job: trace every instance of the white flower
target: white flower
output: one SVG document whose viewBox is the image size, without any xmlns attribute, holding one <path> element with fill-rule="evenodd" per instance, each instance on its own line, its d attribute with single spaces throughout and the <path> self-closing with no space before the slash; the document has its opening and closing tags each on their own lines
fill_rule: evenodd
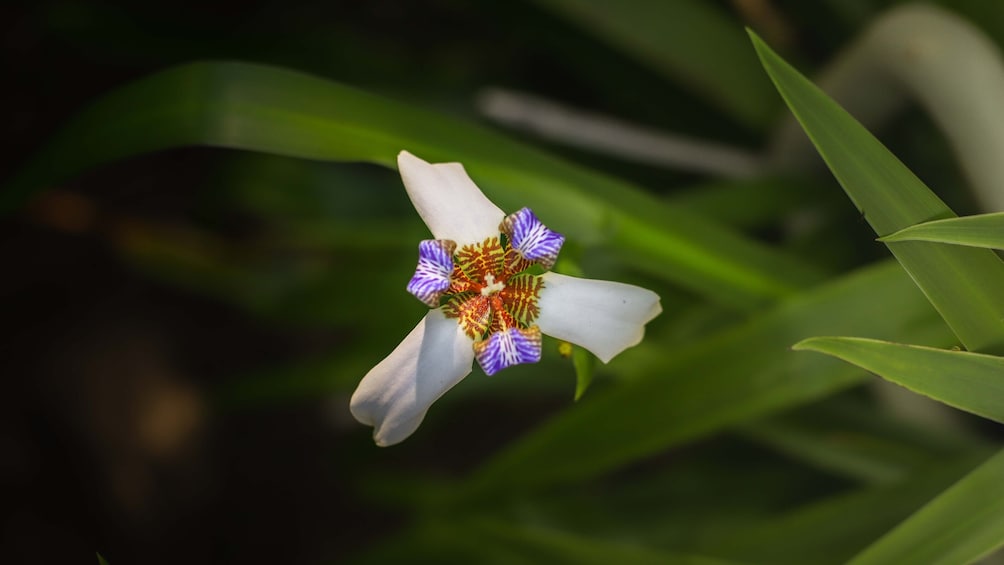
<svg viewBox="0 0 1004 565">
<path fill-rule="evenodd" d="M 351 399 L 350 410 L 359 422 L 373 426 L 375 443 L 384 447 L 401 442 L 417 429 L 432 403 L 471 372 L 475 358 L 489 376 L 510 365 L 540 361 L 542 333 L 582 346 L 606 362 L 625 349 L 641 342 L 645 324 L 661 312 L 658 295 L 644 288 L 620 283 L 577 278 L 548 272 L 538 276 L 525 272 L 535 264 L 551 269 L 565 238 L 545 227 L 527 207 L 508 216 L 484 196 L 459 163 L 430 164 L 402 150 L 397 161 L 407 193 L 435 239 L 420 242 L 418 267 L 406 289 L 432 308 L 395 350 L 365 375 Z"/>
</svg>

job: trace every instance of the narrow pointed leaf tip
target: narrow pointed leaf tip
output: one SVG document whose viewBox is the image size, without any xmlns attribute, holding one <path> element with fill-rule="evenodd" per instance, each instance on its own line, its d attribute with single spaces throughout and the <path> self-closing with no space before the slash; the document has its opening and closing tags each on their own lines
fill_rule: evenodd
<svg viewBox="0 0 1004 565">
<path fill-rule="evenodd" d="M 952 244 L 956 245 L 1004 250 L 1004 212 L 993 213 L 945 219 L 915 224 L 884 237 L 879 238 L 880 242 L 891 243 L 906 241 L 923 241 Z"/>
<path fill-rule="evenodd" d="M 592 382 L 595 366 L 595 357 L 586 350 L 581 348 L 576 348 L 571 352 L 572 360 L 576 375 L 576 387 L 574 397 L 576 403 L 582 397 Z"/>
<path fill-rule="evenodd" d="M 901 344 L 872 339 L 845 337 L 816 337 L 804 340 L 794 345 L 793 349 L 819 352 L 844 360 L 894 383 L 948 405 L 1004 424 L 1004 358 L 990 355 Z"/>
<path fill-rule="evenodd" d="M 351 412 L 360 423 L 373 426 L 375 443 L 384 446 L 401 442 L 418 428 L 431 404 L 470 373 L 475 359 L 488 376 L 517 364 L 539 362 L 542 351 L 542 333 L 583 346 L 605 362 L 642 339 L 645 324 L 660 312 L 659 297 L 651 291 L 626 284 L 569 277 L 549 272 L 539 277 L 527 270 L 536 263 L 548 269 L 554 264 L 565 238 L 546 227 L 527 207 L 507 216 L 483 195 L 459 163 L 431 164 L 402 150 L 398 160 L 406 190 L 419 213 L 436 239 L 420 241 L 418 264 L 406 290 L 433 309 L 397 347 L 362 379 L 350 402 Z"/>
</svg>

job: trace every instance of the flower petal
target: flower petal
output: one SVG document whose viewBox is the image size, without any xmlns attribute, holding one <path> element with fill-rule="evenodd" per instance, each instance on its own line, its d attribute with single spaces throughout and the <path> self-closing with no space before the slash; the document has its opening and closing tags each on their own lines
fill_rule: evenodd
<svg viewBox="0 0 1004 565">
<path fill-rule="evenodd" d="M 448 240 L 424 240 L 419 243 L 419 261 L 414 275 L 407 285 L 407 290 L 422 302 L 433 308 L 438 307 L 440 298 L 445 291 L 449 289 L 451 282 L 451 276 L 454 266 L 452 256 L 456 246 L 455 242 Z"/>
<path fill-rule="evenodd" d="M 524 208 L 506 217 L 500 226 L 500 230 L 508 235 L 510 239 L 510 245 L 519 252 L 522 257 L 528 260 L 537 262 L 546 270 L 552 268 L 565 240 L 564 236 L 549 229 L 541 223 L 529 208 Z"/>
<path fill-rule="evenodd" d="M 605 363 L 624 350 L 640 342 L 644 334 L 644 325 L 661 312 L 659 296 L 650 290 L 628 284 L 572 277 L 549 272 L 542 275 L 544 286 L 540 293 L 538 304 L 540 313 L 535 321 L 543 333 L 581 346 L 593 353 Z"/>
<path fill-rule="evenodd" d="M 539 361 L 541 357 L 542 341 L 540 329 L 535 326 L 528 329 L 522 329 L 514 327 L 491 334 L 488 339 L 474 343 L 475 357 L 486 374 L 490 376 L 507 367 L 523 363 L 534 363 Z"/>
<path fill-rule="evenodd" d="M 505 214 L 485 196 L 470 178 L 461 163 L 449 163 L 431 164 L 403 150 L 398 156 L 398 167 L 408 194 L 417 211 L 436 239 L 452 240 L 461 245 L 483 242 L 486 238 L 498 235 L 498 227 Z"/>
<path fill-rule="evenodd" d="M 431 404 L 471 372 L 474 355 L 471 338 L 464 334 L 456 320 L 446 318 L 440 309 L 430 311 L 422 321 L 410 332 L 391 354 L 367 373 L 352 396 L 350 409 L 354 417 L 361 423 L 374 426 L 374 441 L 381 446 L 389 446 L 403 441 L 418 428 Z"/>
</svg>

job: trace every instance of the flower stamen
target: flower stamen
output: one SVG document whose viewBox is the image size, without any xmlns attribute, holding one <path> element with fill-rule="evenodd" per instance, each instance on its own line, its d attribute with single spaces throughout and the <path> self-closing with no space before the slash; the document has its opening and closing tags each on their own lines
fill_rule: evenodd
<svg viewBox="0 0 1004 565">
<path fill-rule="evenodd" d="M 485 274 L 485 285 L 481 290 L 482 296 L 488 296 L 500 292 L 506 288 L 505 284 L 501 281 L 496 281 L 495 276 L 491 273 Z"/>
</svg>

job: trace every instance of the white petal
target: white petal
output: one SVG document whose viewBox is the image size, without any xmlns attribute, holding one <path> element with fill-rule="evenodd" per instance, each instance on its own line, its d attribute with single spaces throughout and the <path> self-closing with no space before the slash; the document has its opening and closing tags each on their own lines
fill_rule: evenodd
<svg viewBox="0 0 1004 565">
<path fill-rule="evenodd" d="M 544 286 L 540 293 L 539 302 L 540 314 L 535 321 L 543 333 L 581 346 L 593 353 L 605 363 L 624 350 L 639 343 L 644 336 L 644 325 L 661 312 L 659 296 L 650 290 L 622 283 L 578 278 L 549 272 L 542 275 Z"/>
<path fill-rule="evenodd" d="M 398 167 L 408 194 L 414 206 L 436 239 L 452 240 L 461 245 L 482 242 L 485 238 L 499 236 L 499 225 L 506 214 L 485 196 L 470 178 L 460 163 L 447 163 L 431 164 L 403 150 L 398 156 Z"/>
<path fill-rule="evenodd" d="M 350 409 L 354 417 L 361 423 L 374 426 L 374 441 L 381 446 L 389 446 L 403 441 L 418 428 L 431 404 L 471 372 L 474 355 L 472 340 L 463 332 L 456 319 L 447 319 L 440 309 L 432 310 L 403 340 L 392 353 L 367 373 L 352 396 Z"/>
</svg>

